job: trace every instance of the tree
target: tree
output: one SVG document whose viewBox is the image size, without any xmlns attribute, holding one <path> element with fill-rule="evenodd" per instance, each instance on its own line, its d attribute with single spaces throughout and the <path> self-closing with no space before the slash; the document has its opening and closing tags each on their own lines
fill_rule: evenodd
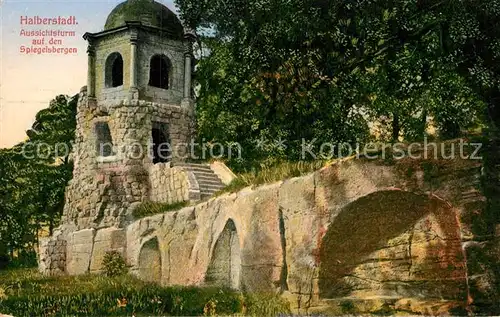
<svg viewBox="0 0 500 317">
<path fill-rule="evenodd" d="M 61 217 L 64 200 L 64 192 L 67 182 L 72 178 L 72 164 L 69 158 L 76 125 L 76 114 L 77 96 L 70 98 L 61 95 L 52 100 L 48 108 L 40 111 L 37 115 L 32 129 L 27 132 L 28 140 L 10 149 L 0 149 L 0 172 L 3 177 L 3 181 L 0 185 L 0 263 L 2 259 L 5 267 L 6 257 L 24 264 L 28 261 L 33 264 L 33 251 L 37 246 L 40 229 L 47 227 L 50 235 Z M 22 257 L 26 253 L 28 258 Z"/>
<path fill-rule="evenodd" d="M 443 137 L 456 137 L 464 130 L 479 123 L 484 126 L 483 187 L 488 206 L 481 216 L 483 225 L 474 233 L 480 236 L 493 236 L 500 219 L 500 4 L 497 0 L 372 0 L 286 0 L 223 0 L 219 1 L 197 0 L 176 0 L 183 19 L 190 27 L 210 31 L 201 42 L 210 48 L 208 56 L 204 56 L 198 68 L 197 78 L 201 86 L 199 104 L 201 134 L 216 140 L 221 136 L 209 131 L 230 127 L 230 135 L 239 141 L 253 139 L 263 135 L 273 138 L 284 135 L 292 144 L 302 137 L 317 138 L 321 140 L 350 142 L 366 138 L 365 124 L 381 116 L 388 117 L 390 139 L 423 137 L 428 117 L 433 116 Z M 481 265 L 497 273 L 489 299 L 490 303 L 499 298 L 500 269 L 493 265 L 499 260 L 486 251 L 482 255 Z M 263 158 L 277 156 L 273 153 L 254 151 L 248 140 L 244 145 L 253 153 L 258 153 L 253 163 L 258 164 Z M 278 158 L 298 159 L 291 147 L 279 153 Z M 210 81 L 212 75 L 218 80 Z M 493 308 L 484 310 L 491 313 Z"/>
<path fill-rule="evenodd" d="M 202 33 L 201 41 L 209 53 L 199 63 L 196 76 L 201 86 L 198 102 L 201 135 L 215 141 L 230 137 L 244 146 L 247 159 L 258 162 L 266 157 L 298 159 L 301 139 L 335 143 L 363 141 L 368 138 L 367 123 L 383 116 L 390 117 L 392 138 L 395 142 L 401 136 L 408 138 L 423 138 L 428 117 L 434 117 L 445 136 L 453 137 L 476 122 L 477 114 L 482 107 L 480 92 L 472 90 L 468 78 L 457 76 L 459 49 L 447 34 L 457 9 L 451 1 L 383 1 L 257 0 L 247 1 L 225 0 L 210 4 L 206 1 L 177 0 L 181 15 L 187 24 L 200 30 L 211 29 Z M 252 146 L 261 138 L 276 139 L 280 137 L 289 141 L 287 149 L 281 152 L 271 147 L 264 152 Z M 456 120 L 457 113 L 464 113 L 469 120 Z M 458 91 L 457 96 L 449 91 Z"/>
</svg>

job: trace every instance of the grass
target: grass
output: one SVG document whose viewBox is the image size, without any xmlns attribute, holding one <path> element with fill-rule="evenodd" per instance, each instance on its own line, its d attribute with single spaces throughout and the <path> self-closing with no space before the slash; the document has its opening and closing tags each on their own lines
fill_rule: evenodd
<svg viewBox="0 0 500 317">
<path fill-rule="evenodd" d="M 186 202 L 180 202 L 171 204 L 154 202 L 147 202 L 143 203 L 139 206 L 133 211 L 133 217 L 136 219 L 140 219 L 146 217 L 177 210 L 181 209 L 188 206 L 190 202 L 184 201 Z"/>
<path fill-rule="evenodd" d="M 14 270 L 0 271 L 0 312 L 17 316 L 130 316 L 134 314 L 138 316 L 172 316 L 231 315 L 275 316 L 281 313 L 289 313 L 288 305 L 276 295 L 248 295 L 226 289 L 216 288 L 188 287 L 162 287 L 155 284 L 144 282 L 130 275 L 125 275 L 117 277 L 108 277 L 101 275 L 61 276 L 45 276 L 32 269 L 18 269 Z"/>
<path fill-rule="evenodd" d="M 219 193 L 219 194 L 236 192 L 246 187 L 253 187 L 265 184 L 268 184 L 296 177 L 299 177 L 313 172 L 326 166 L 328 162 L 326 161 L 319 161 L 307 162 L 303 161 L 295 162 L 290 162 L 286 161 L 270 167 L 264 167 L 259 170 L 241 174 L 222 190 Z"/>
<path fill-rule="evenodd" d="M 130 276 L 124 276 L 113 278 L 109 278 L 102 275 L 59 276 L 45 276 L 41 274 L 35 269 L 14 269 L 12 270 L 0 271 L 0 287 L 8 297 L 13 296 L 35 296 L 41 293 L 56 295 L 73 295 L 85 292 L 89 293 L 100 291 L 106 291 L 116 289 L 143 288 L 148 284 Z"/>
</svg>

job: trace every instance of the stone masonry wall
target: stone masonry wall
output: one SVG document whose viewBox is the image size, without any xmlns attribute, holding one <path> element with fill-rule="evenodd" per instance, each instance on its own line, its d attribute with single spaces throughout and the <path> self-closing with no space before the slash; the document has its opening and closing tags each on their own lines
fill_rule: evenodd
<svg viewBox="0 0 500 317">
<path fill-rule="evenodd" d="M 50 237 L 41 239 L 40 241 L 38 253 L 39 269 L 42 272 L 48 275 L 56 275 L 61 274 L 66 272 L 67 241 L 66 241 L 64 236 L 61 231 L 57 231 Z"/>
<path fill-rule="evenodd" d="M 150 197 L 151 201 L 171 204 L 185 201 L 189 201 L 189 189 L 188 176 L 182 169 L 175 167 L 171 168 L 169 163 L 165 164 L 156 164 L 150 168 L 150 178 L 151 186 Z"/>
<path fill-rule="evenodd" d="M 66 201 L 62 224 L 74 224 L 80 229 L 122 226 L 126 223 L 133 207 L 138 203 L 148 200 L 151 195 L 151 184 L 149 171 L 153 165 L 151 151 L 153 142 L 151 133 L 154 120 L 167 124 L 172 148 L 182 148 L 182 144 L 189 144 L 194 130 L 193 114 L 189 110 L 177 106 L 134 100 L 122 100 L 117 104 L 104 106 L 87 99 L 85 89 L 80 95 L 78 107 L 76 138 L 74 149 L 74 173 L 66 192 Z M 100 158 L 96 145 L 95 123 L 104 121 L 108 123 L 113 141 L 114 156 Z M 175 152 L 172 160 L 176 161 Z"/>
</svg>

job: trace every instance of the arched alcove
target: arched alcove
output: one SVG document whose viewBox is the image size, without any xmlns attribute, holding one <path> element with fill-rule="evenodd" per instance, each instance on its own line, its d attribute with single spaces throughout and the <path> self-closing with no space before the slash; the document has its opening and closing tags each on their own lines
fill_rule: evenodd
<svg viewBox="0 0 500 317">
<path fill-rule="evenodd" d="M 319 289 L 321 298 L 365 297 L 416 297 L 461 300 L 466 298 L 466 263 L 461 245 L 460 226 L 454 209 L 447 203 L 437 198 L 396 190 L 375 192 L 351 203 L 341 210 L 329 227 L 322 241 L 320 252 Z"/>
<path fill-rule="evenodd" d="M 169 84 L 170 79 L 170 75 L 171 65 L 170 60 L 165 55 L 161 54 L 162 55 L 155 55 L 151 58 L 150 65 L 149 85 L 153 87 L 164 89 L 169 89 L 170 83 Z"/>
<path fill-rule="evenodd" d="M 118 87 L 123 85 L 123 59 L 120 53 L 116 52 L 110 54 L 106 60 L 105 73 L 105 84 L 106 88 Z"/>
<path fill-rule="evenodd" d="M 139 277 L 144 280 L 149 282 L 153 282 L 160 283 L 162 275 L 161 256 L 158 240 L 156 237 L 144 243 L 139 254 L 138 269 Z"/>
<path fill-rule="evenodd" d="M 206 283 L 210 285 L 235 289 L 240 289 L 241 259 L 241 255 L 238 236 L 234 222 L 230 218 L 227 222 L 214 247 L 206 275 Z"/>
<path fill-rule="evenodd" d="M 167 124 L 162 122 L 158 122 L 154 121 L 152 124 L 152 129 L 153 151 L 153 164 L 160 163 L 164 163 L 170 161 L 171 157 L 171 142 L 169 136 L 169 129 Z"/>
<path fill-rule="evenodd" d="M 96 151 L 98 156 L 104 157 L 108 157 L 113 155 L 113 142 L 109 126 L 107 122 L 102 121 L 100 122 L 96 122 L 95 125 L 96 147 Z"/>
</svg>

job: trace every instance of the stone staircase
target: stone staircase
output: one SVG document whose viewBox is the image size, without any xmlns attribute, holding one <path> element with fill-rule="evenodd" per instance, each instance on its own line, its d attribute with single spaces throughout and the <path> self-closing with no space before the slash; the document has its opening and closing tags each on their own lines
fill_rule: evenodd
<svg viewBox="0 0 500 317">
<path fill-rule="evenodd" d="M 209 165 L 205 164 L 187 163 L 176 163 L 175 166 L 180 167 L 184 169 L 193 173 L 198 183 L 200 190 L 200 195 L 202 200 L 212 197 L 216 193 L 224 188 L 225 186 L 216 174 L 212 170 Z"/>
</svg>

